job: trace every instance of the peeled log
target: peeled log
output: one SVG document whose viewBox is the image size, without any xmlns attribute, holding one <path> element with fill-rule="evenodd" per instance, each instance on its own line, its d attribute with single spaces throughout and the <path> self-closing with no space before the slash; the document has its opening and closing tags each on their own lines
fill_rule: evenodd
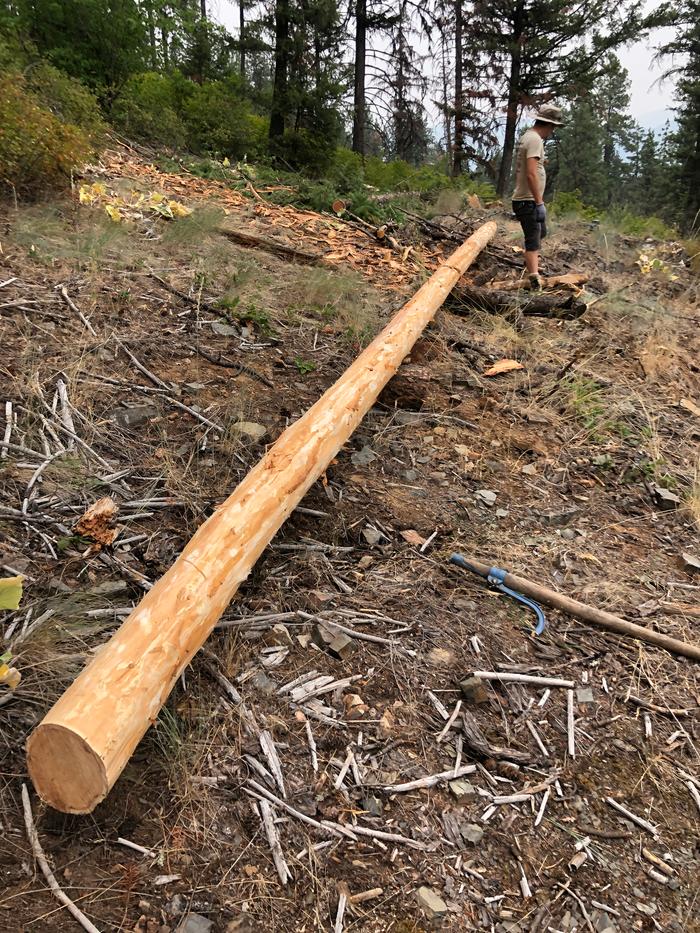
<svg viewBox="0 0 700 933">
<path fill-rule="evenodd" d="M 67 813 L 89 813 L 106 797 L 148 727 L 153 723 L 183 669 L 203 644 L 240 586 L 278 529 L 349 438 L 464 271 L 495 234 L 495 222 L 484 224 L 443 264 L 331 388 L 300 420 L 290 426 L 220 508 L 200 527 L 171 568 L 160 579 L 44 718 L 28 739 L 27 754 L 29 772 L 37 792 L 50 806 Z"/>
</svg>

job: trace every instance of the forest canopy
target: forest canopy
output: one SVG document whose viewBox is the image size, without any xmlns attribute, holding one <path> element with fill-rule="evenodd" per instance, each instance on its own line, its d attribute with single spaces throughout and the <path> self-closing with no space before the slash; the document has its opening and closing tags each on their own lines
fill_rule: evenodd
<svg viewBox="0 0 700 933">
<path fill-rule="evenodd" d="M 4 0 L 0 4 L 0 171 L 5 187 L 27 192 L 62 175 L 101 144 L 108 127 L 132 141 L 217 159 L 268 163 L 318 179 L 338 179 L 337 190 L 367 183 L 367 166 L 400 166 L 383 172 L 383 182 L 408 187 L 441 178 L 443 185 L 480 184 L 500 198 L 510 196 L 513 154 L 519 130 L 538 105 L 552 100 L 565 109 L 566 122 L 548 148 L 548 201 L 570 195 L 593 211 L 628 209 L 689 228 L 696 224 L 700 203 L 700 0 L 687 0 L 649 12 L 640 0 L 583 0 L 573 9 L 563 0 L 431 0 L 421 4 L 408 0 L 242 0 L 231 7 L 229 29 L 214 21 L 205 0 L 165 3 L 141 0 Z M 672 38 L 655 50 L 675 83 L 674 118 L 660 134 L 641 127 L 630 114 L 630 81 L 617 53 L 628 43 L 646 36 L 652 43 L 660 25 L 672 26 Z"/>
</svg>

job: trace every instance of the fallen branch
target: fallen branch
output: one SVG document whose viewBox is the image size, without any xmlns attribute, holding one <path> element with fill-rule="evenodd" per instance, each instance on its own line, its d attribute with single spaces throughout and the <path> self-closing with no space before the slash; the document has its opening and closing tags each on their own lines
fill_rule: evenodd
<svg viewBox="0 0 700 933">
<path fill-rule="evenodd" d="M 316 774 L 318 771 L 318 765 L 317 748 L 310 723 L 307 718 L 305 721 L 305 727 L 311 760 L 312 769 Z"/>
<path fill-rule="evenodd" d="M 144 366 L 133 353 L 128 346 L 118 339 L 115 340 L 117 344 L 129 358 L 136 369 L 144 375 L 158 387 L 170 392 L 171 387 Z"/>
<path fill-rule="evenodd" d="M 68 294 L 65 286 L 61 286 L 59 291 L 64 301 L 67 305 L 79 318 L 83 324 L 93 336 L 98 336 L 92 324 L 83 312 L 77 307 Z"/>
<path fill-rule="evenodd" d="M 278 833 L 274 823 L 273 812 L 270 803 L 266 800 L 259 800 L 258 805 L 262 822 L 270 847 L 275 866 L 282 885 L 286 885 L 287 881 L 291 880 L 291 874 L 282 850 Z"/>
<path fill-rule="evenodd" d="M 347 893 L 341 891 L 339 898 L 334 927 L 334 933 L 343 933 L 343 920 L 346 907 L 348 900 Z"/>
<path fill-rule="evenodd" d="M 628 702 L 636 706 L 661 714 L 672 716 L 688 716 L 694 713 L 699 707 L 682 708 L 663 707 L 633 695 L 630 695 L 623 698 Z"/>
<path fill-rule="evenodd" d="M 151 271 L 147 274 L 160 284 L 164 289 L 180 299 L 183 302 L 197 308 L 203 308 L 215 314 L 221 314 L 221 309 L 211 303 L 201 299 L 201 295 L 195 298 L 177 289 L 155 273 Z"/>
<path fill-rule="evenodd" d="M 325 263 L 322 254 L 312 254 L 260 235 L 221 226 L 217 231 L 222 235 L 245 247 L 262 250 L 284 259 L 308 265 L 321 265 Z"/>
<path fill-rule="evenodd" d="M 605 630 L 630 637 L 636 638 L 646 643 L 661 647 L 672 653 L 700 661 L 700 646 L 687 643 L 666 635 L 627 621 L 610 613 L 600 610 L 551 590 L 524 578 L 507 573 L 504 580 L 505 585 L 523 594 Z M 487 575 L 491 566 L 468 557 L 469 562 L 483 575 Z"/>
<path fill-rule="evenodd" d="M 472 676 L 486 680 L 494 680 L 505 683 L 523 683 L 537 686 L 554 687 L 573 689 L 575 685 L 574 681 L 555 678 L 543 677 L 514 673 L 502 672 L 474 671 Z"/>
<path fill-rule="evenodd" d="M 272 773 L 278 786 L 283 798 L 286 798 L 286 793 L 280 761 L 272 736 L 268 730 L 262 730 L 258 737 L 260 746 L 268 762 L 270 772 Z"/>
<path fill-rule="evenodd" d="M 691 780 L 686 781 L 686 785 L 697 807 L 699 814 L 700 812 L 700 793 Z"/>
<path fill-rule="evenodd" d="M 462 715 L 462 726 L 466 743 L 476 753 L 484 758 L 493 758 L 499 760 L 505 759 L 513 762 L 526 763 L 530 761 L 531 757 L 529 753 L 509 748 L 494 745 L 487 740 L 476 720 L 472 714 L 465 710 Z"/>
<path fill-rule="evenodd" d="M 658 830 L 650 823 L 629 810 L 610 797 L 606 797 L 605 802 L 614 809 L 618 811 L 623 817 L 639 826 L 654 836 L 655 838 L 658 837 Z"/>
<path fill-rule="evenodd" d="M 571 758 L 575 760 L 575 732 L 574 709 L 574 690 L 567 690 L 567 739 L 568 753 Z"/>
<path fill-rule="evenodd" d="M 456 771 L 452 768 L 446 771 L 436 774 L 424 777 L 407 783 L 383 786 L 383 790 L 388 793 L 401 793 L 423 788 L 434 786 L 442 781 L 450 781 L 475 772 L 477 770 L 476 765 L 467 765 L 460 768 Z"/>
<path fill-rule="evenodd" d="M 452 713 L 449 719 L 441 731 L 436 740 L 438 744 L 441 743 L 453 725 L 461 709 L 462 701 L 458 700 Z"/>
<path fill-rule="evenodd" d="M 0 459 L 4 459 L 7 457 L 8 449 L 13 427 L 13 420 L 12 401 L 5 401 L 5 430 L 2 444 L 0 447 Z"/>
<path fill-rule="evenodd" d="M 37 831 L 34 823 L 29 796 L 26 785 L 22 784 L 21 790 L 26 830 L 33 853 L 48 884 L 53 894 L 67 909 L 71 914 L 88 933 L 100 933 L 97 927 L 92 923 L 63 891 L 60 887 L 48 864 L 39 840 Z"/>
<path fill-rule="evenodd" d="M 245 374 L 270 388 L 275 388 L 275 384 L 255 370 L 242 363 L 233 361 L 228 359 L 220 353 L 216 356 L 200 347 L 193 345 L 188 345 L 189 349 L 202 357 L 214 365 L 236 370 L 235 375 Z"/>
</svg>

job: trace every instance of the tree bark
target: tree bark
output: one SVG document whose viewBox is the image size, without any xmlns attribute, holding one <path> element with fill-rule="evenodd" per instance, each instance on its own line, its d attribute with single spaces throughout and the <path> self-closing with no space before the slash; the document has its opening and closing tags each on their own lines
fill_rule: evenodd
<svg viewBox="0 0 700 933">
<path fill-rule="evenodd" d="M 106 796 L 149 726 L 153 723 L 178 678 L 214 628 L 232 598 L 276 533 L 352 434 L 463 273 L 496 232 L 496 223 L 490 222 L 478 229 L 428 280 L 341 377 L 304 416 L 290 426 L 220 508 L 200 527 L 168 572 L 151 589 L 113 637 L 105 644 L 30 736 L 27 748 L 28 770 L 40 797 L 55 808 L 68 813 L 89 813 Z"/>
<path fill-rule="evenodd" d="M 163 55 L 163 64 L 165 69 L 167 70 L 170 64 L 169 45 L 169 34 L 165 26 L 161 26 L 161 43 Z"/>
<path fill-rule="evenodd" d="M 455 116 L 454 149 L 452 173 L 454 177 L 461 175 L 463 170 L 464 124 L 463 101 L 463 11 L 462 0 L 455 0 Z"/>
<path fill-rule="evenodd" d="M 245 31 L 245 4 L 244 0 L 239 0 L 239 63 L 240 77 L 245 81 L 246 76 Z"/>
<path fill-rule="evenodd" d="M 367 10 L 367 0 L 356 0 L 355 11 L 355 54 L 354 77 L 354 102 L 352 147 L 353 151 L 364 157 L 366 150 L 365 132 L 366 128 L 366 91 L 365 87 L 366 75 Z"/>
<path fill-rule="evenodd" d="M 205 21 L 207 20 L 207 15 L 206 0 L 200 0 L 200 9 L 201 19 Z"/>
<path fill-rule="evenodd" d="M 275 62 L 273 92 L 270 120 L 269 135 L 270 140 L 281 138 L 284 134 L 286 110 L 288 102 L 289 38 L 289 0 L 276 0 L 275 9 Z"/>
<path fill-rule="evenodd" d="M 518 115 L 518 110 L 521 94 L 521 80 L 524 15 L 524 8 L 522 0 L 519 1 L 515 9 L 511 56 L 511 66 L 509 75 L 506 120 L 504 135 L 504 141 L 496 188 L 499 197 L 504 197 L 510 180 L 515 143 Z"/>
</svg>

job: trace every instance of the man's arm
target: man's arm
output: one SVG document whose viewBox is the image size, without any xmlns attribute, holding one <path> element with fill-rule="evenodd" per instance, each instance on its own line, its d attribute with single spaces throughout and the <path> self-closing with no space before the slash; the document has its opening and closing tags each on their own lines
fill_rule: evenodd
<svg viewBox="0 0 700 933">
<path fill-rule="evenodd" d="M 527 169 L 526 174 L 528 186 L 537 206 L 543 203 L 543 193 L 540 189 L 540 182 L 538 170 L 539 158 L 531 156 L 527 158 Z"/>
</svg>

